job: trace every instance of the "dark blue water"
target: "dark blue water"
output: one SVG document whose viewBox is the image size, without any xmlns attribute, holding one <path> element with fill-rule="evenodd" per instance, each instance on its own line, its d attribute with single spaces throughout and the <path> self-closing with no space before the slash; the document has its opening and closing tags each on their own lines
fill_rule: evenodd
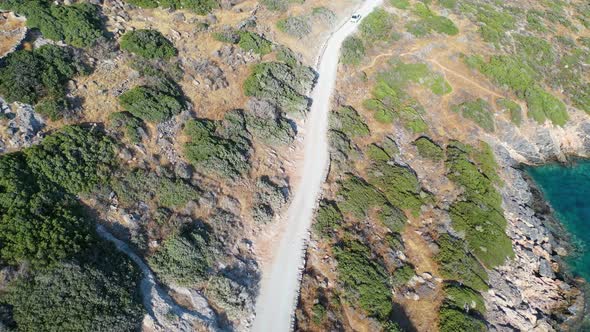
<svg viewBox="0 0 590 332">
<path fill-rule="evenodd" d="M 527 172 L 533 179 L 542 191 L 545 198 L 555 210 L 557 219 L 563 224 L 572 237 L 572 244 L 578 249 L 565 259 L 574 274 L 590 282 L 590 160 L 576 160 L 573 165 L 567 167 L 559 164 L 553 164 L 537 167 L 527 168 Z"/>
</svg>

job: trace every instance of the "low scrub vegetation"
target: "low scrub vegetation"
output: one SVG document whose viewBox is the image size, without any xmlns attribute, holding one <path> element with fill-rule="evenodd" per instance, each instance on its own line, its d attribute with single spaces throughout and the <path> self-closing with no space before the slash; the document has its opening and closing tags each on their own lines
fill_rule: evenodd
<svg viewBox="0 0 590 332">
<path fill-rule="evenodd" d="M 397 165 L 392 165 L 385 162 L 376 162 L 368 171 L 368 182 L 380 190 L 391 204 L 402 209 L 411 211 L 412 214 L 419 215 L 421 206 L 431 199 L 430 195 L 422 191 L 420 184 L 415 174 L 409 169 L 405 167 Z"/>
<path fill-rule="evenodd" d="M 568 121 L 569 117 L 564 103 L 556 97 L 546 91 L 540 86 L 538 82 L 541 78 L 536 70 L 526 63 L 514 57 L 501 55 L 492 56 L 490 60 L 486 62 L 482 57 L 476 56 L 466 57 L 467 64 L 483 73 L 497 83 L 507 87 L 514 91 L 518 97 L 523 99 L 527 102 L 528 110 L 528 115 L 538 122 L 543 123 L 547 119 L 551 120 L 554 124 L 562 126 Z"/>
<path fill-rule="evenodd" d="M 310 21 L 307 17 L 301 16 L 293 16 L 277 21 L 277 28 L 281 31 L 290 35 L 298 38 L 302 38 L 305 36 L 310 34 L 312 30 L 312 26 Z"/>
<path fill-rule="evenodd" d="M 396 118 L 408 129 L 415 133 L 427 131 L 427 126 L 421 115 L 424 112 L 422 106 L 414 99 L 409 96 L 405 91 L 408 85 L 412 83 L 421 85 L 429 89 L 434 93 L 439 95 L 443 95 L 451 92 L 451 88 L 442 75 L 431 72 L 425 64 L 406 64 L 398 61 L 394 61 L 391 69 L 377 76 L 377 82 L 372 92 L 373 98 L 369 99 L 364 102 L 364 107 L 375 112 L 374 116 L 377 121 L 384 123 L 392 123 Z"/>
<path fill-rule="evenodd" d="M 306 95 L 310 92 L 315 80 L 316 75 L 311 68 L 299 65 L 291 65 L 280 62 L 264 62 L 253 67 L 251 74 L 245 81 L 243 87 L 245 95 L 271 101 L 288 113 L 298 114 L 308 109 L 309 101 Z"/>
<path fill-rule="evenodd" d="M 337 206 L 334 203 L 324 200 L 320 204 L 318 209 L 316 212 L 316 217 L 313 226 L 314 231 L 321 237 L 327 239 L 332 236 L 334 231 L 340 227 L 343 221 L 343 217 Z"/>
<path fill-rule="evenodd" d="M 211 12 L 214 9 L 219 7 L 219 3 L 215 0 L 124 0 L 127 2 L 142 8 L 155 8 L 159 7 L 171 9 L 175 10 L 178 9 L 186 9 L 194 12 L 200 15 L 204 15 Z"/>
<path fill-rule="evenodd" d="M 520 105 L 512 100 L 503 98 L 496 100 L 497 105 L 504 110 L 508 112 L 511 122 L 519 127 L 522 123 L 523 119 L 522 109 Z"/>
<path fill-rule="evenodd" d="M 373 42 L 380 41 L 390 41 L 394 35 L 394 17 L 389 13 L 383 9 L 377 8 L 362 20 L 359 26 L 359 32 L 362 38 Z"/>
<path fill-rule="evenodd" d="M 507 223 L 504 217 L 501 205 L 502 199 L 495 187 L 499 180 L 495 172 L 495 162 L 490 155 L 489 146 L 484 146 L 482 151 L 460 144 L 452 143 L 447 149 L 447 164 L 449 168 L 448 176 L 453 181 L 464 188 L 464 193 L 462 199 L 452 204 L 450 208 L 450 212 L 453 228 L 457 231 L 463 233 L 470 250 L 486 267 L 491 268 L 503 264 L 506 259 L 513 256 L 512 243 L 505 232 Z"/>
<path fill-rule="evenodd" d="M 226 43 L 237 44 L 241 48 L 246 51 L 252 51 L 252 52 L 260 55 L 264 55 L 268 54 L 272 52 L 272 43 L 263 37 L 255 33 L 248 31 L 239 31 L 231 29 L 227 29 L 222 31 L 214 33 L 214 38 L 222 42 Z"/>
<path fill-rule="evenodd" d="M 493 117 L 491 106 L 484 100 L 478 97 L 478 99 L 461 103 L 457 105 L 452 106 L 453 111 L 461 114 L 465 118 L 470 120 L 474 122 L 483 129 L 488 132 L 494 132 L 495 128 L 494 115 Z"/>
<path fill-rule="evenodd" d="M 196 200 L 199 196 L 197 189 L 180 179 L 169 178 L 165 176 L 156 174 L 145 170 L 138 169 L 129 172 L 117 178 L 112 181 L 112 186 L 118 197 L 121 203 L 128 205 L 135 204 L 139 202 L 146 202 L 155 201 L 158 206 L 170 208 L 185 206 L 191 200 Z"/>
<path fill-rule="evenodd" d="M 362 39 L 358 37 L 354 36 L 348 36 L 344 41 L 342 45 L 341 53 L 341 57 L 340 59 L 343 64 L 350 65 L 359 65 L 366 54 L 366 50 Z"/>
<path fill-rule="evenodd" d="M 205 229 L 195 228 L 196 229 L 185 230 L 180 234 L 172 236 L 165 241 L 155 254 L 148 258 L 148 262 L 159 278 L 168 284 L 187 286 L 193 286 L 206 279 L 214 259 L 209 249 L 209 240 Z"/>
<path fill-rule="evenodd" d="M 21 0 L 7 0 L 0 3 L 0 8 L 14 11 L 21 15 L 26 16 L 27 20 L 27 27 L 37 29 L 42 33 L 44 37 L 57 41 L 63 41 L 68 44 L 77 47 L 88 47 L 93 45 L 97 39 L 103 36 L 103 27 L 100 18 L 100 11 L 98 6 L 85 2 L 78 3 L 70 5 L 57 5 L 50 1 L 46 0 L 23 1 Z"/>
<path fill-rule="evenodd" d="M 136 30 L 127 32 L 121 39 L 120 44 L 122 49 L 145 58 L 152 59 L 168 59 L 176 55 L 177 51 L 173 44 L 157 30 L 143 29 Z"/>
<path fill-rule="evenodd" d="M 358 137 L 364 137 L 369 135 L 370 131 L 368 127 L 365 122 L 355 109 L 349 106 L 347 107 L 341 107 L 338 112 L 332 113 L 330 120 L 330 126 L 333 130 L 337 130 L 342 132 L 351 138 Z"/>
<path fill-rule="evenodd" d="M 261 0 L 260 2 L 267 8 L 272 11 L 285 11 L 292 4 L 300 4 L 304 2 L 304 0 Z"/>
<path fill-rule="evenodd" d="M 468 252 L 463 240 L 455 238 L 448 234 L 442 234 L 437 241 L 439 247 L 439 251 L 435 258 L 439 265 L 439 270 L 442 277 L 448 280 L 455 280 L 466 286 L 479 291 L 484 291 L 488 289 L 487 281 L 488 277 L 487 272 L 474 256 Z"/>
<path fill-rule="evenodd" d="M 338 263 L 338 271 L 339 279 L 345 286 L 347 298 L 356 303 L 371 316 L 376 318 L 380 321 L 387 321 L 392 310 L 392 304 L 391 287 L 387 273 L 385 269 L 373 255 L 369 247 L 356 240 L 342 240 L 335 248 L 335 257 Z"/>
<path fill-rule="evenodd" d="M 33 105 L 37 104 L 41 112 L 53 119 L 57 119 L 62 116 L 67 106 L 66 97 L 66 83 L 77 75 L 88 74 L 89 70 L 69 48 L 47 45 L 32 51 L 21 50 L 9 54 L 0 66 L 0 94 L 9 102 L 16 101 Z"/>
<path fill-rule="evenodd" d="M 137 143 L 141 142 L 142 138 L 142 130 L 144 133 L 144 124 L 142 120 L 138 118 L 127 112 L 116 112 L 109 115 L 109 125 L 112 129 L 123 132 L 126 139 L 133 143 Z"/>
<path fill-rule="evenodd" d="M 214 121 L 203 119 L 194 120 L 187 122 L 185 129 L 185 135 L 189 138 L 184 148 L 185 154 L 188 160 L 199 169 L 215 172 L 224 176 L 233 178 L 238 177 L 246 173 L 250 169 L 249 160 L 251 144 L 247 137 L 243 136 L 246 131 L 243 113 L 234 113 L 226 114 L 226 118 L 222 121 Z"/>
<path fill-rule="evenodd" d="M 442 148 L 427 137 L 421 137 L 412 143 L 416 146 L 418 152 L 421 157 L 435 161 L 439 161 L 444 159 L 445 154 Z"/>
<path fill-rule="evenodd" d="M 453 21 L 446 17 L 437 15 L 425 4 L 421 2 L 417 2 L 413 11 L 420 19 L 416 21 L 408 23 L 406 26 L 409 32 L 419 37 L 421 37 L 431 33 L 434 31 L 442 34 L 453 35 L 457 35 L 459 31 Z"/>
</svg>

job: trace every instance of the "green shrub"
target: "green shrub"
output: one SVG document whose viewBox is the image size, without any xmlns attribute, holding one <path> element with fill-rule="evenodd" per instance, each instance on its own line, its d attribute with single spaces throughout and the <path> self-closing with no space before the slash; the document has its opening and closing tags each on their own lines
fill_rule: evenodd
<svg viewBox="0 0 590 332">
<path fill-rule="evenodd" d="M 366 147 L 365 152 L 365 153 L 369 159 L 373 162 L 377 163 L 378 162 L 387 162 L 391 160 L 392 156 L 388 154 L 385 150 L 376 144 L 371 144 Z"/>
<path fill-rule="evenodd" d="M 122 130 L 125 136 L 130 142 L 134 143 L 138 143 L 142 141 L 141 132 L 143 129 L 144 124 L 142 120 L 138 118 L 127 112 L 117 112 L 109 114 L 109 124 L 113 129 L 118 130 Z"/>
<path fill-rule="evenodd" d="M 326 316 L 327 311 L 325 307 L 320 303 L 316 303 L 312 308 L 312 321 L 317 325 L 321 324 L 324 319 Z"/>
<path fill-rule="evenodd" d="M 68 126 L 47 137 L 39 144 L 25 151 L 28 163 L 34 174 L 45 177 L 71 193 L 76 194 L 92 190 L 96 185 L 106 182 L 115 164 L 114 144 L 111 140 L 96 129 L 83 128 L 78 126 Z"/>
<path fill-rule="evenodd" d="M 40 108 L 46 110 L 50 117 L 54 112 L 56 117 L 60 117 L 62 109 L 53 108 L 61 105 L 50 103 L 59 103 L 65 96 L 67 82 L 77 74 L 85 74 L 89 71 L 78 58 L 73 56 L 69 49 L 51 45 L 47 45 L 32 51 L 23 50 L 14 52 L 8 55 L 0 66 L 0 94 L 9 102 L 17 101 L 29 104 L 34 104 L 40 102 L 48 102 Z"/>
<path fill-rule="evenodd" d="M 184 133 L 188 136 L 189 140 L 184 147 L 185 154 L 188 160 L 198 168 L 219 173 L 224 176 L 231 177 L 239 177 L 249 170 L 249 157 L 250 141 L 245 141 L 239 137 L 224 137 L 216 131 L 224 124 L 202 119 L 187 122 Z M 246 132 L 245 128 L 245 124 L 243 124 L 242 132 Z"/>
<path fill-rule="evenodd" d="M 444 292 L 446 293 L 445 304 L 447 306 L 454 307 L 461 310 L 468 311 L 474 311 L 481 315 L 484 315 L 486 311 L 484 300 L 482 296 L 477 292 L 467 287 L 462 286 L 453 284 L 447 284 L 444 288 Z"/>
<path fill-rule="evenodd" d="M 490 268 L 503 264 L 507 257 L 513 257 L 512 243 L 505 232 L 507 223 L 503 215 L 503 211 L 501 207 L 502 199 L 494 186 L 494 180 L 497 176 L 490 165 L 495 162 L 489 155 L 491 151 L 486 152 L 485 146 L 483 151 L 470 151 L 457 144 L 451 144 L 447 150 L 449 170 L 449 178 L 464 188 L 463 199 L 452 204 L 450 208 L 450 214 L 454 230 L 465 233 L 465 239 L 470 249 L 483 264 Z M 478 159 L 470 156 L 470 152 L 479 157 L 479 165 L 484 165 L 481 170 L 470 160 Z M 495 174 L 490 176 L 485 174 Z"/>
<path fill-rule="evenodd" d="M 64 263 L 51 269 L 38 272 L 29 277 L 21 277 L 9 287 L 2 300 L 12 306 L 14 318 L 19 330 L 26 331 L 89 331 L 93 330 L 112 331 L 130 331 L 140 329 L 145 312 L 142 306 L 139 291 L 140 273 L 130 261 L 113 255 L 105 256 L 102 262 L 87 264 Z"/>
<path fill-rule="evenodd" d="M 336 205 L 331 202 L 324 200 L 322 200 L 318 209 L 316 213 L 315 221 L 313 225 L 313 228 L 316 234 L 323 238 L 327 239 L 331 237 L 334 230 L 340 228 L 343 218 L 342 214 L 341 214 Z"/>
<path fill-rule="evenodd" d="M 413 10 L 421 19 L 417 21 L 408 23 L 406 27 L 410 33 L 420 37 L 429 34 L 433 31 L 449 35 L 456 35 L 460 32 L 453 21 L 446 17 L 435 15 L 426 4 L 418 2 Z"/>
<path fill-rule="evenodd" d="M 488 4 L 478 4 L 477 6 L 473 6 L 477 20 L 482 24 L 480 27 L 480 33 L 485 41 L 495 43 L 500 42 L 505 36 L 506 31 L 515 29 L 516 25 L 516 18 L 507 10 L 496 8 Z"/>
<path fill-rule="evenodd" d="M 421 137 L 412 143 L 416 146 L 416 147 L 420 156 L 429 159 L 436 161 L 441 161 L 444 157 L 444 152 L 442 148 L 428 138 L 426 137 Z"/>
<path fill-rule="evenodd" d="M 477 69 L 497 83 L 508 87 L 514 91 L 518 97 L 524 99 L 527 103 L 529 110 L 529 115 L 541 124 L 547 119 L 551 120 L 554 124 L 562 126 L 568 121 L 569 117 L 564 103 L 560 100 L 540 87 L 538 82 L 541 78 L 538 72 L 527 63 L 514 57 L 498 55 L 500 56 L 492 56 L 489 62 L 478 56 L 467 57 L 465 60 L 468 65 Z"/>
<path fill-rule="evenodd" d="M 515 35 L 516 44 L 518 53 L 523 59 L 536 68 L 540 70 L 543 70 L 549 66 L 554 64 L 556 60 L 556 55 L 551 45 L 544 39 L 533 36 Z"/>
<path fill-rule="evenodd" d="M 331 129 L 338 130 L 344 133 L 350 138 L 367 136 L 371 133 L 369 129 L 365 122 L 354 108 L 349 106 L 347 107 L 341 107 L 338 112 L 333 112 L 330 120 L 330 125 Z"/>
<path fill-rule="evenodd" d="M 290 17 L 277 21 L 277 28 L 281 31 L 290 35 L 298 38 L 302 38 L 305 36 L 311 34 L 312 28 L 310 21 L 305 17 L 300 17 L 296 16 L 294 17 Z"/>
<path fill-rule="evenodd" d="M 391 5 L 397 8 L 402 9 L 408 9 L 410 6 L 410 4 L 408 0 L 390 0 Z"/>
<path fill-rule="evenodd" d="M 362 39 L 355 36 L 348 36 L 344 41 L 342 45 L 341 58 L 341 63 L 348 65 L 359 65 L 362 60 L 366 54 L 366 50 L 364 45 Z"/>
<path fill-rule="evenodd" d="M 494 117 L 490 106 L 484 99 L 478 98 L 477 100 L 471 101 L 467 101 L 452 107 L 452 110 L 461 114 L 465 118 L 469 119 L 476 123 L 481 128 L 488 132 L 495 132 L 495 126 Z"/>
<path fill-rule="evenodd" d="M 149 59 L 168 59 L 176 55 L 177 51 L 173 44 L 157 30 L 139 29 L 138 30 L 130 31 L 123 35 L 120 42 L 121 49 Z"/>
<path fill-rule="evenodd" d="M 394 21 L 393 16 L 383 9 L 377 8 L 362 20 L 359 27 L 359 31 L 363 39 L 371 41 L 388 41 L 394 36 Z"/>
<path fill-rule="evenodd" d="M 513 123 L 519 127 L 522 123 L 522 110 L 519 104 L 509 99 L 501 98 L 496 101 L 497 104 L 505 110 L 509 112 L 510 118 L 512 122 Z"/>
<path fill-rule="evenodd" d="M 51 99 L 47 98 L 35 106 L 35 111 L 38 113 L 47 117 L 53 121 L 56 121 L 62 118 L 65 111 L 68 107 L 66 99 Z"/>
<path fill-rule="evenodd" d="M 260 3 L 262 4 L 268 9 L 272 11 L 283 11 L 287 10 L 290 4 L 295 3 L 302 3 L 305 1 L 303 0 L 261 0 Z"/>
<path fill-rule="evenodd" d="M 526 17 L 527 25 L 528 29 L 533 31 L 542 32 L 547 32 L 547 28 L 543 20 L 543 13 L 540 11 L 532 9 L 532 10 L 527 11 Z"/>
<path fill-rule="evenodd" d="M 272 52 L 272 43 L 261 36 L 257 34 L 247 31 L 240 31 L 240 40 L 238 43 L 241 48 L 247 51 L 252 51 L 257 54 L 264 55 L 268 54 L 268 53 Z"/>
<path fill-rule="evenodd" d="M 296 133 L 288 119 L 287 119 L 280 114 L 270 115 L 252 114 L 248 113 L 246 116 L 246 128 L 253 136 L 265 144 L 273 146 L 290 144 L 294 139 Z"/>
<path fill-rule="evenodd" d="M 386 271 L 373 257 L 370 248 L 358 241 L 354 240 L 343 240 L 334 249 L 335 257 L 337 261 L 337 268 L 339 280 L 344 284 L 345 294 L 352 301 L 356 303 L 371 316 L 376 318 L 380 321 L 386 321 L 392 310 L 392 299 L 389 282 Z"/>
<path fill-rule="evenodd" d="M 64 41 L 68 44 L 77 47 L 91 47 L 103 34 L 103 27 L 100 18 L 100 11 L 98 6 L 88 3 L 78 3 L 71 5 L 56 5 L 49 1 L 39 0 L 28 1 L 14 0 L 6 0 L 0 7 L 12 10 L 27 17 L 27 27 L 39 29 L 46 38 L 58 41 Z"/>
<path fill-rule="evenodd" d="M 200 282 L 204 281 L 209 273 L 210 268 L 213 261 L 212 253 L 208 249 L 208 239 L 205 230 L 199 229 L 198 230 L 186 231 L 182 234 L 173 236 L 165 241 L 155 254 L 148 258 L 148 262 L 159 278 L 168 284 L 176 284 L 184 286 L 193 286 Z"/>
<path fill-rule="evenodd" d="M 140 201 L 147 202 L 151 200 L 155 200 L 159 206 L 171 208 L 184 206 L 191 200 L 196 200 L 199 196 L 198 190 L 194 188 L 180 179 L 173 179 L 163 176 L 159 176 L 152 172 L 137 169 L 123 175 L 123 176 L 112 180 L 112 186 L 118 197 L 121 203 L 129 205 L 134 204 Z"/>
<path fill-rule="evenodd" d="M 244 82 L 243 89 L 246 96 L 251 96 L 266 100 L 272 101 L 288 113 L 294 113 L 301 112 L 307 109 L 309 101 L 306 96 L 311 90 L 316 76 L 311 68 L 302 66 L 291 66 L 287 64 L 279 62 L 265 62 L 254 66 L 252 72 Z"/>
<path fill-rule="evenodd" d="M 439 328 L 441 332 L 453 332 L 462 331 L 468 332 L 488 331 L 484 322 L 467 314 L 463 310 L 445 307 L 440 308 L 440 315 Z"/>
<path fill-rule="evenodd" d="M 157 86 L 138 86 L 131 89 L 119 96 L 119 101 L 122 108 L 136 117 L 143 120 L 151 122 L 162 122 L 168 120 L 173 116 L 179 114 L 184 108 L 183 97 L 181 91 L 170 82 Z"/>
<path fill-rule="evenodd" d="M 380 162 L 374 164 L 368 171 L 368 182 L 382 192 L 391 204 L 402 209 L 410 210 L 415 215 L 419 215 L 421 206 L 428 200 L 428 195 L 423 193 L 419 182 L 415 174 L 409 169 L 405 167 L 397 165 L 391 165 L 384 162 Z"/>
<path fill-rule="evenodd" d="M 439 247 L 439 251 L 435 258 L 439 265 L 439 270 L 442 277 L 446 279 L 455 280 L 466 286 L 479 291 L 484 291 L 488 289 L 487 281 L 488 277 L 487 273 L 483 266 L 471 255 L 467 251 L 463 240 L 453 238 L 449 234 L 444 234 L 439 237 L 437 243 Z"/>
<path fill-rule="evenodd" d="M 210 13 L 214 9 L 219 7 L 219 3 L 215 0 L 124 0 L 127 2 L 142 8 L 155 8 L 159 7 L 173 9 L 173 10 L 180 9 L 186 9 L 195 12 L 196 14 L 203 15 Z"/>
<path fill-rule="evenodd" d="M 393 287 L 398 288 L 403 286 L 407 284 L 415 275 L 414 267 L 413 269 L 409 264 L 404 264 L 403 266 L 396 269 L 393 273 L 392 279 L 392 283 Z"/>
</svg>

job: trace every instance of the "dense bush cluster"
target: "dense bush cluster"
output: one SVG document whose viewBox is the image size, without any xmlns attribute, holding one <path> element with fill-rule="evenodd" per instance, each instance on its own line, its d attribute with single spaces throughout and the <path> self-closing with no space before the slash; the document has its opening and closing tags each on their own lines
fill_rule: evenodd
<svg viewBox="0 0 590 332">
<path fill-rule="evenodd" d="M 337 246 L 334 251 L 336 260 L 338 261 L 338 273 L 340 281 L 343 282 L 348 295 L 364 310 L 371 316 L 376 318 L 380 321 L 387 321 L 392 310 L 392 298 L 390 288 L 391 287 L 387 272 L 380 263 L 376 260 L 371 251 L 367 246 L 360 242 L 355 240 L 342 240 Z"/>
<path fill-rule="evenodd" d="M 178 9 L 185 9 L 190 10 L 200 15 L 204 15 L 211 12 L 214 9 L 219 7 L 219 3 L 215 0 L 125 0 L 129 3 L 143 8 L 155 8 L 159 7 L 171 9 L 175 10 Z"/>
<path fill-rule="evenodd" d="M 494 170 L 496 166 L 488 146 L 479 151 L 471 147 L 456 143 L 451 143 L 447 149 L 447 164 L 449 168 L 449 178 L 465 189 L 462 200 L 453 203 L 450 208 L 450 214 L 454 230 L 465 234 L 465 239 L 471 252 L 485 265 L 490 268 L 503 264 L 506 259 L 513 256 L 511 239 L 506 235 L 505 230 L 507 223 L 503 215 L 503 210 L 501 206 L 502 200 L 501 196 L 495 188 L 499 181 L 498 177 Z"/>
<path fill-rule="evenodd" d="M 419 155 L 430 160 L 439 161 L 444 159 L 445 154 L 442 148 L 430 139 L 426 137 L 421 137 L 412 143 L 416 146 L 418 151 Z"/>
<path fill-rule="evenodd" d="M 137 29 L 139 30 L 130 31 L 123 35 L 120 42 L 121 49 L 149 59 L 169 59 L 177 54 L 177 50 L 171 42 L 157 30 L 143 29 Z"/>
<path fill-rule="evenodd" d="M 249 77 L 245 80 L 243 88 L 245 95 L 271 101 L 288 113 L 297 113 L 305 111 L 308 107 L 309 101 L 306 95 L 310 92 L 315 80 L 316 75 L 311 68 L 300 65 L 291 65 L 280 62 L 265 62 L 255 65 Z"/>
<path fill-rule="evenodd" d="M 88 129 L 76 126 L 64 127 L 58 132 L 45 138 L 41 143 L 25 151 L 27 162 L 33 173 L 39 176 L 43 176 L 73 194 L 88 192 L 100 183 L 105 183 L 108 179 L 114 165 L 114 144 L 111 139 L 100 133 L 98 129 Z"/>
<path fill-rule="evenodd" d="M 333 234 L 334 230 L 338 229 L 342 225 L 343 217 L 337 206 L 332 202 L 324 200 L 321 201 L 318 209 L 316 212 L 315 223 L 314 221 L 313 227 L 314 231 L 322 238 L 330 238 Z"/>
<path fill-rule="evenodd" d="M 480 318 L 485 314 L 485 306 L 483 298 L 479 293 L 465 286 L 451 283 L 445 285 L 444 290 L 446 296 L 440 310 L 440 318 L 439 327 L 441 332 L 468 331 L 487 331 L 484 321 Z"/>
<path fill-rule="evenodd" d="M 206 171 L 212 171 L 224 176 L 234 178 L 245 174 L 250 169 L 249 160 L 251 145 L 248 137 L 244 136 L 247 132 L 244 114 L 239 111 L 233 111 L 227 113 L 223 121 L 214 121 L 203 119 L 194 120 L 187 123 L 185 129 L 185 134 L 189 139 L 184 148 L 185 154 L 188 160 L 199 169 Z"/>
<path fill-rule="evenodd" d="M 436 15 L 425 3 L 417 2 L 413 11 L 420 19 L 417 21 L 408 23 L 406 26 L 409 32 L 419 37 L 429 34 L 433 31 L 444 34 L 451 35 L 456 35 L 460 32 L 453 21 L 446 17 Z"/>
<path fill-rule="evenodd" d="M 198 191 L 190 185 L 179 179 L 174 179 L 151 172 L 139 169 L 136 169 L 116 178 L 112 182 L 112 186 L 121 203 L 128 205 L 135 204 L 139 202 L 146 202 L 155 201 L 158 206 L 170 208 L 184 206 L 191 200 L 196 200 L 199 196 Z"/>
<path fill-rule="evenodd" d="M 21 265 L 26 273 L 21 275 L 4 290 L 0 303 L 10 306 L 16 329 L 28 331 L 84 330 L 98 329 L 107 330 L 133 330 L 138 328 L 144 315 L 138 291 L 139 272 L 128 259 L 117 255 L 115 249 L 98 238 L 90 217 L 83 212 L 83 207 L 73 194 L 87 191 L 107 180 L 114 156 L 112 143 L 96 130 L 77 127 L 67 127 L 47 137 L 41 144 L 21 152 L 0 156 L 0 256 L 2 264 Z"/>
<path fill-rule="evenodd" d="M 351 138 L 360 137 L 365 137 L 369 135 L 370 131 L 368 127 L 363 119 L 354 108 L 349 106 L 347 107 L 341 107 L 338 111 L 331 114 L 330 121 L 330 128 L 333 130 L 337 130 L 342 132 Z"/>
<path fill-rule="evenodd" d="M 185 107 L 183 94 L 179 87 L 172 81 L 165 79 L 151 86 L 138 86 L 127 91 L 119 96 L 119 102 L 123 109 L 139 119 L 151 122 L 163 122 L 180 113 Z"/>
<path fill-rule="evenodd" d="M 29 104 L 36 104 L 39 110 L 53 119 L 60 118 L 67 105 L 65 99 L 67 81 L 79 74 L 86 74 L 90 71 L 80 60 L 79 56 L 74 56 L 69 49 L 52 45 L 47 45 L 32 51 L 21 50 L 9 54 L 0 66 L 0 94 L 9 102 L 17 101 Z"/>
<path fill-rule="evenodd" d="M 181 234 L 175 235 L 167 239 L 154 255 L 150 256 L 148 260 L 151 267 L 156 273 L 158 277 L 168 284 L 174 284 L 186 286 L 193 286 L 197 283 L 205 280 L 212 264 L 212 254 L 209 250 L 209 241 L 206 230 L 198 227 L 197 228 L 184 230 Z"/>
<path fill-rule="evenodd" d="M 88 47 L 93 45 L 99 37 L 103 36 L 103 29 L 98 6 L 86 2 L 78 3 L 71 5 L 55 5 L 52 1 L 46 0 L 32 0 L 28 1 L 16 0 L 7 0 L 0 3 L 0 8 L 11 10 L 27 17 L 27 27 L 39 29 L 44 37 L 57 41 L 64 41 L 68 44 L 77 47 Z"/>
<path fill-rule="evenodd" d="M 391 204 L 402 209 L 411 211 L 415 215 L 419 215 L 421 206 L 431 199 L 430 195 L 422 191 L 421 186 L 415 174 L 409 169 L 405 167 L 397 165 L 392 165 L 385 162 L 375 162 L 373 166 L 368 170 L 368 182 L 380 190 Z"/>
<path fill-rule="evenodd" d="M 466 286 L 479 291 L 484 291 L 488 289 L 487 281 L 488 277 L 486 270 L 478 261 L 475 257 L 468 252 L 463 240 L 454 238 L 448 234 L 442 234 L 437 241 L 439 248 L 439 253 L 434 257 L 439 265 L 439 270 L 442 277 L 448 280 L 455 280 Z"/>
</svg>

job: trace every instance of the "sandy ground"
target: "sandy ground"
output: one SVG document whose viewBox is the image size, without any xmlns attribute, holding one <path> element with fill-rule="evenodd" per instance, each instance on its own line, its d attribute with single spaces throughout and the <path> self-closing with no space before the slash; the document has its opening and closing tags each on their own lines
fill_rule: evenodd
<svg viewBox="0 0 590 332">
<path fill-rule="evenodd" d="M 330 104 L 336 80 L 340 47 L 345 38 L 356 31 L 358 25 L 347 20 L 330 38 L 327 42 L 317 67 L 319 75 L 319 80 L 312 94 L 313 102 L 308 120 L 306 124 L 305 157 L 300 169 L 301 178 L 286 217 L 287 223 L 285 231 L 281 236 L 271 264 L 264 268 L 260 292 L 256 307 L 256 317 L 252 331 L 289 331 L 292 324 L 302 269 L 304 265 L 304 254 L 314 210 L 329 164 L 327 135 Z M 364 16 L 368 15 L 374 8 L 381 4 L 382 0 L 366 0 L 357 12 Z"/>
</svg>

